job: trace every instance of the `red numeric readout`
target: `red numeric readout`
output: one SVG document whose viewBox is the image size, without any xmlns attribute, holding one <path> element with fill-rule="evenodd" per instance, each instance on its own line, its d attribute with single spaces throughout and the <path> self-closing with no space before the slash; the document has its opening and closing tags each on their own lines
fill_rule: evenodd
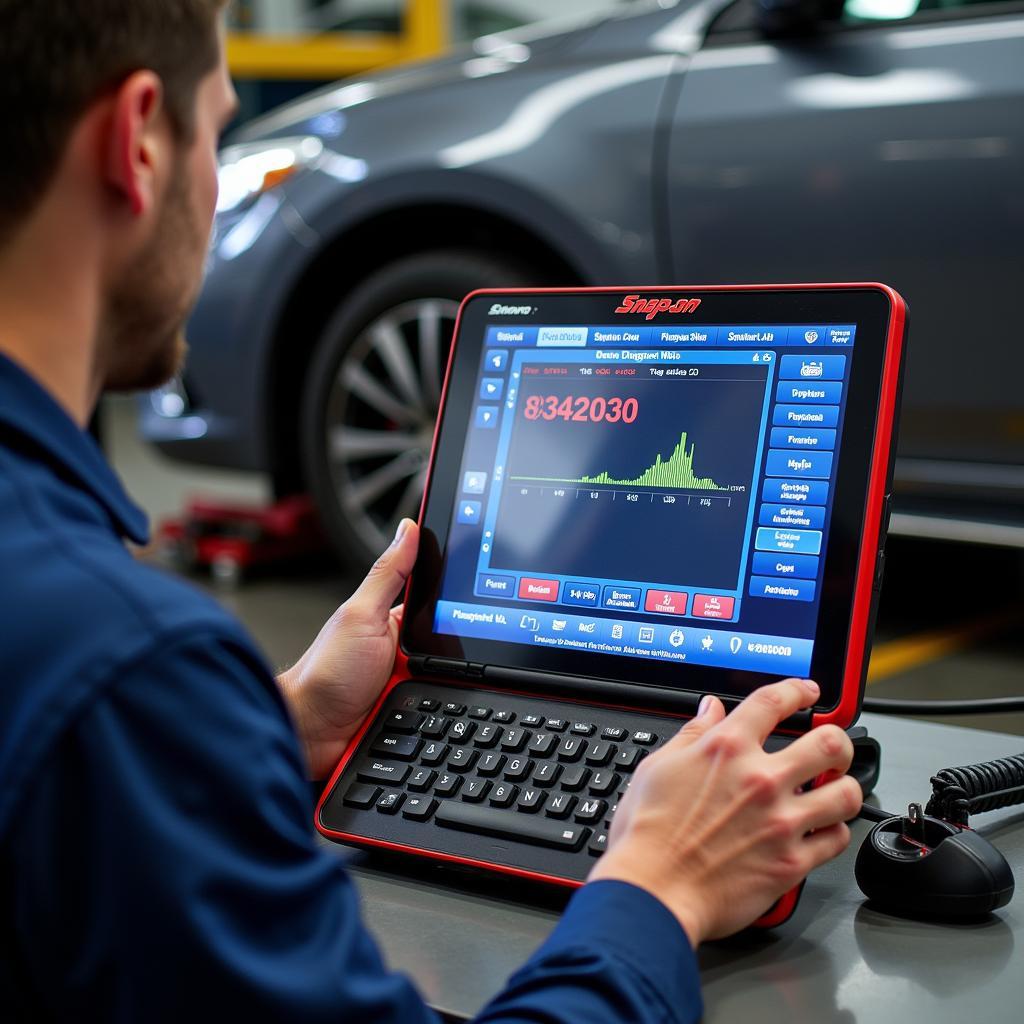
<svg viewBox="0 0 1024 1024">
<path fill-rule="evenodd" d="M 636 398 L 572 396 L 532 395 L 527 397 L 523 407 L 525 419 L 550 421 L 561 419 L 567 422 L 600 422 L 633 424 L 639 415 L 639 403 Z"/>
</svg>

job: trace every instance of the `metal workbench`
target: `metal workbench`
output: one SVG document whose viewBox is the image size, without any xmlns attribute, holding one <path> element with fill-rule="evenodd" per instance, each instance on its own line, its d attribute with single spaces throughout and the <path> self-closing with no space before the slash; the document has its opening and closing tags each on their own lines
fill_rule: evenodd
<svg viewBox="0 0 1024 1024">
<path fill-rule="evenodd" d="M 853 878 L 853 861 L 869 824 L 857 822 L 851 847 L 842 858 L 811 875 L 794 918 L 775 932 L 748 934 L 700 949 L 707 1022 L 872 1022 L 947 1024 L 1021 1022 L 1024 1015 L 1024 807 L 977 816 L 973 823 L 1004 852 L 1017 874 L 1018 889 L 1010 905 L 983 922 L 960 927 L 894 918 L 866 906 Z M 561 896 L 515 883 L 489 881 L 427 866 L 411 872 L 403 863 L 359 858 L 352 867 L 362 893 L 366 920 L 385 951 L 389 964 L 413 976 L 427 1000 L 453 1020 L 471 1018 L 548 934 L 557 919 Z M 929 775 L 943 767 L 981 761 L 1021 751 L 1022 737 L 865 715 L 861 720 L 883 744 L 882 775 L 873 802 L 895 811 L 929 795 Z"/>
</svg>

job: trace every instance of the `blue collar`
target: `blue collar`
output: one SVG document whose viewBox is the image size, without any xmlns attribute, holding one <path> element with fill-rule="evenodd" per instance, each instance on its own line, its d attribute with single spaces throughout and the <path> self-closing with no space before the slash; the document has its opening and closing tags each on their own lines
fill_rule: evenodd
<svg viewBox="0 0 1024 1024">
<path fill-rule="evenodd" d="M 149 529 L 146 514 L 132 502 L 92 436 L 82 431 L 39 383 L 5 355 L 0 354 L 0 428 L 13 432 L 30 442 L 37 457 L 51 465 L 92 497 L 107 513 L 119 535 L 141 545 L 148 543 Z"/>
</svg>

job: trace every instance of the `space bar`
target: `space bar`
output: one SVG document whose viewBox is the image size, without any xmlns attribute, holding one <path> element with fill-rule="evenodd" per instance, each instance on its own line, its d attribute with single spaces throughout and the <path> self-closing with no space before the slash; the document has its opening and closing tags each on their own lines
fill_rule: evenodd
<svg viewBox="0 0 1024 1024">
<path fill-rule="evenodd" d="M 440 826 L 529 844 L 568 850 L 578 850 L 589 834 L 589 829 L 569 823 L 528 817 L 521 813 L 511 812 L 447 800 L 442 803 L 435 816 L 435 821 Z"/>
</svg>

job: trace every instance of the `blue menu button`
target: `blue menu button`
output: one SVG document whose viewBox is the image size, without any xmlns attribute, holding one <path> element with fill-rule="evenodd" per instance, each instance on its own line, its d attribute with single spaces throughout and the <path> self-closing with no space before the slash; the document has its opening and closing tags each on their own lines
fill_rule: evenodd
<svg viewBox="0 0 1024 1024">
<path fill-rule="evenodd" d="M 562 596 L 562 604 L 593 607 L 597 606 L 600 595 L 600 587 L 595 585 L 576 581 L 568 581 L 563 585 Z"/>
<path fill-rule="evenodd" d="M 478 574 L 475 592 L 480 596 L 503 597 L 515 597 L 515 576 Z"/>
<path fill-rule="evenodd" d="M 827 479 L 831 473 L 833 453 L 824 451 L 812 452 L 789 450 L 770 450 L 766 461 L 766 472 L 768 476 L 785 477 L 805 477 Z"/>
<path fill-rule="evenodd" d="M 765 552 L 756 552 L 753 557 L 752 567 L 753 573 L 759 576 L 773 576 L 802 579 L 816 579 L 819 571 L 819 557 L 804 555 L 788 555 Z"/>
<path fill-rule="evenodd" d="M 807 354 L 805 355 L 784 355 L 781 360 L 780 379 L 787 380 L 842 380 L 845 373 L 846 355 Z"/>
<path fill-rule="evenodd" d="M 756 534 L 756 550 L 786 553 L 820 555 L 823 537 L 822 532 L 783 528 L 759 527 Z"/>
<path fill-rule="evenodd" d="M 628 588 L 612 586 L 605 586 L 603 593 L 602 607 L 633 611 L 639 610 L 641 589 Z"/>
<path fill-rule="evenodd" d="M 758 597 L 809 602 L 814 600 L 816 585 L 815 581 L 810 580 L 751 577 L 749 590 L 751 597 Z"/>
</svg>

